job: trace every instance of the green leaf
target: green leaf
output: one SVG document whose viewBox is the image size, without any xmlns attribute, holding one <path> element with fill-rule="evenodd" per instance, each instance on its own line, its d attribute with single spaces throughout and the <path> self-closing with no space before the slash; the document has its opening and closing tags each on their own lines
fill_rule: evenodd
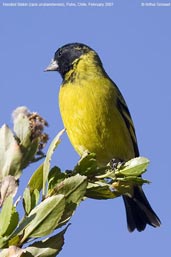
<svg viewBox="0 0 171 257">
<path fill-rule="evenodd" d="M 60 227 L 67 223 L 72 216 L 76 208 L 80 202 L 84 198 L 87 186 L 87 178 L 86 176 L 82 176 L 78 174 L 74 176 L 66 179 L 60 183 L 59 183 L 57 188 L 56 186 L 57 193 L 60 193 L 65 195 L 66 201 L 66 206 L 63 214 L 59 224 L 58 223 L 58 227 Z"/>
<path fill-rule="evenodd" d="M 61 219 L 57 227 L 55 228 L 59 228 L 66 224 L 70 219 L 72 216 L 74 212 L 77 207 L 77 204 L 76 203 L 70 202 L 71 203 L 67 203 L 63 214 Z"/>
<path fill-rule="evenodd" d="M 17 212 L 15 207 L 13 205 L 13 200 L 11 196 L 9 196 L 5 201 L 0 214 L 0 249 L 8 244 L 9 236 L 15 229 L 17 227 L 19 219 L 19 216 Z"/>
<path fill-rule="evenodd" d="M 95 169 L 96 171 L 97 166 L 96 155 L 95 153 L 91 153 L 89 154 L 90 153 L 86 154 L 78 161 L 78 163 L 74 169 L 75 172 L 80 174 L 83 175 L 88 175 L 89 173 L 91 174 Z"/>
<path fill-rule="evenodd" d="M 27 253 L 31 253 L 33 255 L 31 256 L 45 257 L 56 257 L 57 255 L 61 250 L 64 244 L 64 235 L 67 229 L 66 227 L 65 229 L 56 235 L 49 238 L 44 239 L 46 240 L 36 242 L 26 248 L 26 253 L 22 256 L 26 257 L 30 257 L 30 255 Z"/>
<path fill-rule="evenodd" d="M 15 207 L 13 205 L 12 212 L 10 223 L 7 230 L 6 231 L 5 235 L 7 236 L 12 234 L 13 232 L 16 228 L 18 224 L 19 220 L 19 216 L 18 212 L 17 212 Z"/>
<path fill-rule="evenodd" d="M 31 192 L 35 190 L 36 189 L 40 192 L 43 186 L 43 164 L 41 164 L 38 168 L 33 174 L 28 183 L 28 185 L 30 189 Z"/>
<path fill-rule="evenodd" d="M 47 152 L 47 154 L 44 162 L 43 169 L 43 196 L 47 195 L 46 194 L 46 187 L 48 176 L 50 169 L 50 164 L 52 156 L 55 150 L 60 142 L 60 139 L 63 134 L 65 131 L 65 129 L 64 129 L 60 131 L 53 140 Z"/>
<path fill-rule="evenodd" d="M 87 186 L 87 178 L 86 176 L 82 176 L 78 174 L 77 175 L 67 178 L 56 185 L 56 187 L 51 190 L 51 194 L 62 194 L 65 196 L 66 202 L 66 206 L 63 214 L 59 224 L 58 223 L 58 227 L 60 227 L 68 222 L 76 208 L 80 202 L 82 200 L 83 200 L 86 190 Z"/>
<path fill-rule="evenodd" d="M 5 201 L 2 208 L 0 215 L 0 236 L 5 236 L 9 228 L 12 216 L 13 210 L 13 200 L 11 196 L 9 196 Z"/>
<path fill-rule="evenodd" d="M 74 173 L 78 173 L 82 175 L 91 176 L 96 176 L 102 173 L 103 173 L 106 168 L 104 167 L 99 168 L 97 164 L 96 158 L 96 154 L 94 153 L 90 153 L 86 154 L 80 159 L 78 163 L 75 167 L 74 169 Z"/>
<path fill-rule="evenodd" d="M 24 236 L 20 242 L 24 242 L 26 239 L 31 237 L 36 238 L 45 236 L 52 232 L 54 229 L 58 224 L 59 220 L 60 220 L 65 208 L 65 200 L 63 195 L 56 195 L 58 196 L 53 196 L 46 199 L 42 202 L 36 207 L 32 210 L 26 219 L 33 217 L 33 218 L 30 223 L 28 223 L 27 227 L 26 227 L 24 232 Z"/>
<path fill-rule="evenodd" d="M 101 200 L 108 199 L 112 199 L 121 195 L 116 191 L 112 191 L 111 188 L 111 186 L 109 184 L 101 182 L 97 182 L 95 183 L 88 183 L 88 185 L 87 190 L 85 195 L 87 196 L 85 197 Z"/>
<path fill-rule="evenodd" d="M 133 185 L 141 185 L 141 186 L 146 183 L 149 184 L 150 184 L 150 181 L 146 180 L 141 177 L 133 176 L 129 176 L 122 178 L 118 178 L 118 182 L 122 182 L 127 183 Z"/>
<path fill-rule="evenodd" d="M 39 142 L 39 138 L 35 138 L 35 139 L 31 141 L 30 145 L 26 146 L 28 147 L 26 148 L 21 149 L 23 150 L 22 167 L 21 165 L 22 169 L 23 169 L 27 167 L 31 162 L 34 162 L 38 160 L 35 160 L 35 154 L 37 153 Z"/>
<path fill-rule="evenodd" d="M 27 186 L 23 194 L 23 206 L 26 214 L 30 214 L 29 213 L 31 210 L 31 195 L 30 190 Z"/>
<path fill-rule="evenodd" d="M 31 205 L 33 209 L 36 205 L 37 205 L 39 201 L 40 195 L 39 191 L 36 189 L 32 192 L 31 197 L 32 205 Z"/>
<path fill-rule="evenodd" d="M 23 203 L 24 209 L 26 214 L 28 215 L 32 209 L 36 206 L 39 200 L 39 196 L 40 196 L 39 192 L 36 188 L 34 191 L 32 191 L 27 187 L 24 192 L 23 197 Z"/>
<path fill-rule="evenodd" d="M 11 175 L 16 177 L 17 178 L 20 176 L 21 172 L 21 165 L 22 155 L 21 150 L 13 134 L 7 125 L 3 125 L 0 129 L 0 143 L 1 141 L 0 148 L 0 180 L 6 176 Z"/>
<path fill-rule="evenodd" d="M 99 199 L 107 199 L 114 198 L 127 193 L 132 193 L 133 186 L 136 185 L 143 185 L 144 183 L 148 183 L 148 181 L 141 178 L 140 176 L 146 169 L 149 162 L 148 159 L 142 157 L 138 157 L 131 160 L 122 165 L 115 169 L 109 169 L 109 167 L 105 167 L 108 168 L 105 173 L 100 175 L 101 176 L 96 176 L 97 181 L 93 182 L 91 181 L 88 185 L 86 193 L 86 196 L 90 198 Z"/>
<path fill-rule="evenodd" d="M 8 247 L 8 237 L 2 236 L 4 237 L 0 237 L 0 249 L 4 249 L 2 248 Z M 1 255 L 0 254 L 0 256 L 1 256 Z"/>
<path fill-rule="evenodd" d="M 20 239 L 20 235 L 17 235 L 13 237 L 10 237 L 10 239 L 8 239 L 8 246 L 14 246 L 15 244 L 15 246 L 19 245 Z"/>
<path fill-rule="evenodd" d="M 31 223 L 34 218 L 35 218 L 36 214 L 33 215 L 25 216 L 24 217 L 21 222 L 20 222 L 18 226 L 12 235 L 10 239 L 10 245 L 14 245 L 16 242 L 16 245 L 20 245 L 21 244 L 20 240 L 21 241 L 24 231 L 29 224 Z"/>
<path fill-rule="evenodd" d="M 18 139 L 19 137 L 20 143 L 21 145 L 26 148 L 30 145 L 31 141 L 30 139 L 31 137 L 31 131 L 30 124 L 28 116 L 28 109 L 25 107 L 19 107 L 13 112 L 14 120 L 13 118 L 14 126 L 14 131 L 17 137 Z"/>
<path fill-rule="evenodd" d="M 68 203 L 73 202 L 71 203 L 79 204 L 80 202 L 83 198 L 86 191 L 87 183 L 87 178 L 86 176 L 82 176 L 78 174 L 69 178 L 67 178 L 60 183 L 56 186 L 55 190 L 57 194 L 62 194 L 65 196 L 67 204 Z"/>
<path fill-rule="evenodd" d="M 50 170 L 48 178 L 48 191 L 53 190 L 54 187 L 59 183 L 65 179 L 67 175 L 65 173 L 61 172 L 60 168 L 56 167 L 54 167 Z"/>
<path fill-rule="evenodd" d="M 146 158 L 142 157 L 139 157 L 132 159 L 125 163 L 124 166 L 119 169 L 119 173 L 120 173 L 126 176 L 137 176 L 137 177 L 141 175 L 145 172 L 149 163 L 149 160 Z"/>
</svg>

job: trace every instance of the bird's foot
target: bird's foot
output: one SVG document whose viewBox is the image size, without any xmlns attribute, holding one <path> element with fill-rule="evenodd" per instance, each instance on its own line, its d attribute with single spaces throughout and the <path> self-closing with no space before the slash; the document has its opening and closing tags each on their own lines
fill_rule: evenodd
<svg viewBox="0 0 171 257">
<path fill-rule="evenodd" d="M 121 167 L 125 164 L 125 162 L 118 158 L 112 158 L 114 159 L 110 160 L 109 164 L 111 168 L 111 169 L 115 170 Z"/>
</svg>

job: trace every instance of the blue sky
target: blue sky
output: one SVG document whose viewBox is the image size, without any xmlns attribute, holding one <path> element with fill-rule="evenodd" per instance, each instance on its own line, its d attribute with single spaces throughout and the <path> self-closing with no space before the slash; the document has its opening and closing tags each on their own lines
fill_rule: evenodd
<svg viewBox="0 0 171 257">
<path fill-rule="evenodd" d="M 100 257 L 107 256 L 159 256 L 168 254 L 170 247 L 171 219 L 170 182 L 171 177 L 170 164 L 170 142 L 171 121 L 170 114 L 171 92 L 170 86 L 171 32 L 170 28 L 171 16 L 171 7 L 158 7 L 155 1 L 151 1 L 156 7 L 141 6 L 148 1 L 112 0 L 112 7 L 6 7 L 0 4 L 0 22 L 1 36 L 0 61 L 1 70 L 0 83 L 1 87 L 0 102 L 0 125 L 7 123 L 12 127 L 11 116 L 12 109 L 25 104 L 30 110 L 39 112 L 50 124 L 47 130 L 52 140 L 56 133 L 63 127 L 58 108 L 58 92 L 61 81 L 61 77 L 56 73 L 43 73 L 44 69 L 49 63 L 56 49 L 64 44 L 72 42 L 80 42 L 88 44 L 98 52 L 108 74 L 116 83 L 125 97 L 134 121 L 141 155 L 150 158 L 150 165 L 145 177 L 153 183 L 144 187 L 148 199 L 162 221 L 162 227 L 156 229 L 149 227 L 143 232 L 135 232 L 130 234 L 127 230 L 124 207 L 121 199 L 103 201 L 87 200 L 80 205 L 72 219 L 72 224 L 68 230 L 65 239 L 66 243 L 59 256 L 63 257 L 70 256 L 96 256 Z M 71 169 L 79 159 L 65 135 L 53 158 L 53 164 L 59 166 L 63 169 Z M 32 170 L 36 169 L 36 164 L 25 171 L 20 184 L 25 184 Z M 51 3 L 56 1 L 41 1 Z"/>
</svg>

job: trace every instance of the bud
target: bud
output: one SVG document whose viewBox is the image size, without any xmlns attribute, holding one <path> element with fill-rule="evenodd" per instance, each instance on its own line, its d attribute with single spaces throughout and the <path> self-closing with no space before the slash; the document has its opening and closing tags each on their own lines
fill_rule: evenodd
<svg viewBox="0 0 171 257">
<path fill-rule="evenodd" d="M 46 144 L 48 140 L 48 135 L 43 131 L 48 124 L 39 114 L 35 112 L 31 113 L 26 106 L 21 106 L 14 110 L 12 114 L 13 121 L 14 125 L 13 133 L 7 125 L 3 125 L 0 129 L 0 192 L 0 205 L 2 205 L 5 199 L 10 195 L 15 196 L 18 186 L 18 180 L 21 175 L 23 169 L 29 165 L 32 162 L 39 160 L 44 157 L 44 153 L 42 151 Z"/>
</svg>

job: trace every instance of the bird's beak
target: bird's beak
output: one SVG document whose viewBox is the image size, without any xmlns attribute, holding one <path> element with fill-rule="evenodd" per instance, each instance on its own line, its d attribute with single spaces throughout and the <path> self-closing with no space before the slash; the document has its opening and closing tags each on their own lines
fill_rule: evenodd
<svg viewBox="0 0 171 257">
<path fill-rule="evenodd" d="M 52 59 L 50 63 L 46 69 L 43 71 L 58 71 L 59 66 L 58 65 L 57 61 L 53 59 Z"/>
</svg>

